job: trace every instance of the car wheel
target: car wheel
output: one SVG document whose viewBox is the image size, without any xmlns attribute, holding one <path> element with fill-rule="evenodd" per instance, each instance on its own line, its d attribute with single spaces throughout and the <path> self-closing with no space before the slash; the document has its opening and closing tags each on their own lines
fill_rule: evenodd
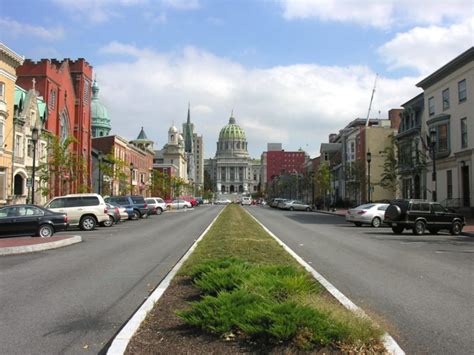
<svg viewBox="0 0 474 355">
<path fill-rule="evenodd" d="M 39 227 L 38 232 L 39 237 L 43 238 L 47 238 L 52 237 L 54 233 L 54 229 L 51 225 L 45 224 L 44 224 Z"/>
<path fill-rule="evenodd" d="M 413 234 L 418 235 L 423 235 L 425 232 L 426 226 L 424 222 L 422 221 L 417 221 L 414 226 L 413 229 Z"/>
<path fill-rule="evenodd" d="M 294 211 L 294 208 L 292 207 L 290 207 L 290 211 Z"/>
<path fill-rule="evenodd" d="M 311 210 L 308 206 L 306 209 L 307 212 L 310 212 Z"/>
<path fill-rule="evenodd" d="M 375 217 L 375 219 L 374 217 L 371 224 L 373 226 L 371 227 L 378 228 L 381 226 L 381 219 L 379 217 Z"/>
<path fill-rule="evenodd" d="M 161 215 L 163 213 L 163 209 L 161 208 L 157 208 L 156 210 L 156 214 L 159 215 Z"/>
<path fill-rule="evenodd" d="M 147 212 L 143 214 L 142 213 L 141 218 L 145 219 L 149 217 L 149 213 Z"/>
<path fill-rule="evenodd" d="M 392 229 L 393 233 L 398 234 L 402 234 L 404 229 L 403 227 L 397 226 L 396 227 L 392 227 Z"/>
<path fill-rule="evenodd" d="M 458 221 L 454 221 L 451 227 L 450 232 L 453 235 L 459 235 L 462 231 L 462 224 Z"/>
<path fill-rule="evenodd" d="M 439 230 L 437 229 L 436 229 L 430 228 L 432 229 L 428 229 L 429 233 L 434 235 L 438 234 Z"/>
<path fill-rule="evenodd" d="M 358 222 L 354 222 L 355 226 L 359 227 L 362 226 L 362 223 Z"/>
<path fill-rule="evenodd" d="M 81 230 L 88 231 L 95 229 L 96 225 L 96 221 L 94 217 L 90 216 L 85 216 L 80 220 L 80 224 L 79 225 Z"/>
<path fill-rule="evenodd" d="M 140 217 L 140 212 L 138 210 L 134 210 L 132 215 L 132 219 L 134 220 L 138 220 Z"/>
<path fill-rule="evenodd" d="M 102 225 L 105 227 L 111 227 L 114 223 L 114 218 L 111 216 L 108 217 L 110 218 L 106 221 L 102 222 Z"/>
<path fill-rule="evenodd" d="M 184 205 L 184 209 L 187 209 L 189 207 L 186 205 Z"/>
</svg>

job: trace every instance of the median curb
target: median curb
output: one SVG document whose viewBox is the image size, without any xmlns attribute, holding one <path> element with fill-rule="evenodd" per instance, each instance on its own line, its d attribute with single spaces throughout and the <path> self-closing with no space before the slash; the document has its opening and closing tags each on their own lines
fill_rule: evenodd
<svg viewBox="0 0 474 355">
<path fill-rule="evenodd" d="M 34 238 L 33 243 L 26 243 L 22 245 L 6 246 L 0 246 L 0 256 L 9 255 L 21 254 L 54 249 L 67 246 L 81 242 L 82 242 L 81 236 L 73 236 L 71 237 L 51 237 L 54 238 L 60 238 L 62 239 L 51 241 L 44 241 L 50 239 L 38 239 Z"/>
<path fill-rule="evenodd" d="M 110 346 L 107 351 L 107 355 L 115 355 L 124 354 L 125 351 L 130 341 L 148 314 L 153 308 L 155 304 L 162 296 L 181 267 L 193 252 L 197 245 L 207 233 L 224 210 L 222 209 L 182 257 L 173 268 L 158 285 L 146 300 L 125 324 L 119 332 L 114 338 Z"/>
<path fill-rule="evenodd" d="M 370 317 L 359 307 L 355 304 L 334 286 L 296 253 L 282 241 L 264 225 L 255 217 L 250 212 L 246 211 L 262 228 L 300 264 L 307 271 L 339 302 L 347 309 L 351 311 L 355 314 L 363 318 L 370 319 Z M 382 341 L 388 353 L 395 355 L 406 355 L 403 350 L 389 333 L 385 332 L 382 338 Z"/>
</svg>

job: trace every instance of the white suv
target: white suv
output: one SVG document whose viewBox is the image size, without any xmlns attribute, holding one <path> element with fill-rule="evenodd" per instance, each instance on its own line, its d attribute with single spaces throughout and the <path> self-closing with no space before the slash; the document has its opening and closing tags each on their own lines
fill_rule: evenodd
<svg viewBox="0 0 474 355">
<path fill-rule="evenodd" d="M 158 214 L 158 215 L 165 211 L 167 209 L 167 205 L 165 201 L 161 198 L 157 197 L 152 197 L 148 198 L 145 198 L 145 200 L 149 207 L 150 206 L 154 206 L 156 209 L 156 214 Z"/>
<path fill-rule="evenodd" d="M 54 198 L 44 206 L 46 208 L 55 212 L 67 213 L 70 226 L 79 226 L 80 229 L 88 231 L 94 229 L 96 225 L 109 220 L 107 205 L 101 195 L 93 193 L 87 194 L 71 194 Z"/>
</svg>

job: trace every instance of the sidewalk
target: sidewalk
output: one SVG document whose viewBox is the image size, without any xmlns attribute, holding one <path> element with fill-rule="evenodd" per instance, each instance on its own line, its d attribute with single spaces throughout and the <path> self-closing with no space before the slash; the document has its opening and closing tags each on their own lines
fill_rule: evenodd
<svg viewBox="0 0 474 355">
<path fill-rule="evenodd" d="M 463 231 L 461 234 L 467 236 L 474 237 L 474 219 L 467 219 L 466 221 L 466 225 L 464 226 Z M 344 218 L 347 212 L 347 209 L 336 209 L 335 211 L 319 210 L 315 210 L 314 212 L 322 213 L 325 214 L 336 215 Z"/>
<path fill-rule="evenodd" d="M 0 238 L 0 256 L 5 255 L 9 255 L 27 253 L 46 250 L 53 249 L 70 245 L 81 242 L 82 238 L 79 236 L 59 236 L 57 237 L 44 238 L 36 237 L 22 237 Z"/>
</svg>

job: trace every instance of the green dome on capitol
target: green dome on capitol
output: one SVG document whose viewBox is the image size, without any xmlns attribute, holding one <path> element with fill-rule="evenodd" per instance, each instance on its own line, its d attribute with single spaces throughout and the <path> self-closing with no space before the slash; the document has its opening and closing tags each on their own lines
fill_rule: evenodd
<svg viewBox="0 0 474 355">
<path fill-rule="evenodd" d="M 99 100 L 99 88 L 98 84 L 95 79 L 92 86 L 92 91 L 91 112 L 91 116 L 92 136 L 95 137 L 105 136 L 109 135 L 111 128 L 111 124 L 107 109 Z"/>
<path fill-rule="evenodd" d="M 221 129 L 219 136 L 219 140 L 246 140 L 245 132 L 244 131 L 240 126 L 236 124 L 236 122 L 235 118 L 231 116 L 229 120 L 229 123 Z"/>
</svg>

